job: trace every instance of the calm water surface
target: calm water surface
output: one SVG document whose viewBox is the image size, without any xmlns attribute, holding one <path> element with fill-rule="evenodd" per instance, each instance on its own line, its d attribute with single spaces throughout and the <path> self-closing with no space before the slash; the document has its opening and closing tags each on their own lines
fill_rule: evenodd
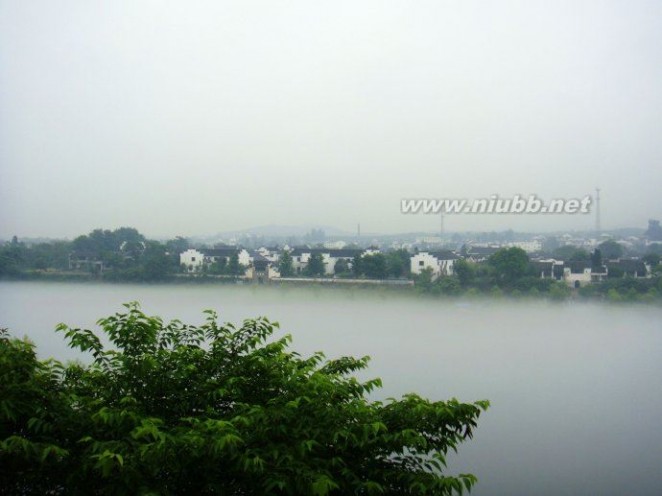
<svg viewBox="0 0 662 496">
<path fill-rule="evenodd" d="M 475 438 L 460 447 L 460 455 L 450 461 L 450 472 L 472 472 L 480 478 L 473 495 L 586 495 L 662 494 L 662 307 L 518 302 L 446 302 L 359 290 L 309 289 L 274 289 L 259 287 L 100 285 L 96 284 L 0 283 L 0 327 L 9 327 L 15 335 L 26 335 L 36 342 L 41 357 L 72 358 L 77 356 L 53 330 L 57 323 L 93 328 L 97 319 L 120 310 L 122 303 L 138 299 L 147 313 L 194 323 L 203 321 L 202 309 L 217 309 L 222 320 L 234 321 L 264 315 L 281 323 L 282 333 L 292 333 L 294 348 L 305 355 L 321 349 L 330 357 L 349 355 L 373 357 L 367 377 L 382 377 L 385 386 L 375 397 L 379 399 L 414 391 L 433 399 L 490 400 L 493 406 L 482 417 Z"/>
</svg>

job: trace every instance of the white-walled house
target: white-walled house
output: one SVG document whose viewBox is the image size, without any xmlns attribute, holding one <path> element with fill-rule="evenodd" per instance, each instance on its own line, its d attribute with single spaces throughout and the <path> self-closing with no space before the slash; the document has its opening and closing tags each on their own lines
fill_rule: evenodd
<svg viewBox="0 0 662 496">
<path fill-rule="evenodd" d="M 425 251 L 412 255 L 410 262 L 410 268 L 412 275 L 419 275 L 426 269 L 431 269 L 434 278 L 451 275 L 453 274 L 453 265 L 459 256 L 449 250 L 443 251 Z"/>
<path fill-rule="evenodd" d="M 578 288 L 592 283 L 592 272 L 590 264 L 582 262 L 569 262 L 564 268 L 564 279 L 567 285 L 572 288 Z"/>
<path fill-rule="evenodd" d="M 225 248 L 203 249 L 188 249 L 180 254 L 180 265 L 184 266 L 188 272 L 198 272 L 202 271 L 204 266 L 208 266 L 219 261 L 223 258 L 228 259 L 236 253 L 240 264 L 246 267 L 250 266 L 252 262 L 252 258 L 248 251 L 242 248 L 230 247 Z"/>
<path fill-rule="evenodd" d="M 180 254 L 180 265 L 184 266 L 188 272 L 195 272 L 200 271 L 202 267 L 204 262 L 204 254 L 200 251 L 196 249 L 188 249 Z"/>
<path fill-rule="evenodd" d="M 280 250 L 276 247 L 260 247 L 255 252 L 266 259 L 273 264 L 278 264 L 280 257 Z"/>
</svg>

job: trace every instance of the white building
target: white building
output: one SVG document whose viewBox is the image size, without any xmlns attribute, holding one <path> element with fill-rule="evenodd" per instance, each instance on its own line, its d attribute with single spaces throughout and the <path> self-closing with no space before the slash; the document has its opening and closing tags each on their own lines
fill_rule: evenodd
<svg viewBox="0 0 662 496">
<path fill-rule="evenodd" d="M 454 253 L 450 251 L 440 251 L 430 252 L 424 251 L 412 256 L 410 260 L 410 270 L 413 275 L 419 275 L 426 269 L 431 269 L 434 278 L 451 275 L 453 274 L 453 266 L 455 262 L 459 257 Z"/>
<path fill-rule="evenodd" d="M 572 288 L 579 288 L 591 284 L 592 280 L 592 272 L 591 267 L 583 264 L 571 263 L 570 266 L 564 267 L 564 279 L 567 285 Z"/>
<path fill-rule="evenodd" d="M 522 241 L 508 242 L 503 246 L 510 247 L 515 247 L 523 249 L 525 252 L 530 253 L 540 252 L 542 249 L 542 244 L 540 240 L 532 240 L 530 241 Z"/>
<path fill-rule="evenodd" d="M 242 248 L 230 247 L 225 248 L 205 249 L 188 249 L 180 254 L 180 265 L 184 266 L 188 272 L 198 272 L 202 271 L 204 266 L 208 266 L 215 262 L 220 261 L 223 257 L 227 260 L 236 253 L 240 264 L 246 267 L 251 266 L 252 258 L 248 251 Z"/>
</svg>

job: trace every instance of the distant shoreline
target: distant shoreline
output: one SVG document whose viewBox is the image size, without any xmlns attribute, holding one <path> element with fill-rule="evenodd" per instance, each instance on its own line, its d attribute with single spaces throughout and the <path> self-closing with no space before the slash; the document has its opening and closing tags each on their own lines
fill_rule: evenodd
<svg viewBox="0 0 662 496">
<path fill-rule="evenodd" d="M 404 295 L 436 301 L 446 300 L 451 301 L 464 299 L 497 301 L 501 300 L 524 301 L 589 302 L 646 304 L 659 307 L 662 303 L 661 298 L 628 298 L 626 294 L 608 295 L 601 294 L 583 295 L 576 290 L 570 290 L 564 297 L 556 297 L 545 292 L 535 293 L 505 292 L 501 290 L 479 291 L 474 288 L 467 288 L 457 294 L 448 294 L 429 292 L 411 280 L 393 279 L 378 280 L 372 279 L 310 278 L 283 278 L 261 283 L 255 281 L 227 276 L 203 275 L 174 275 L 164 279 L 153 281 L 118 279 L 105 279 L 96 275 L 76 272 L 28 272 L 0 278 L 0 282 L 32 282 L 117 285 L 130 284 L 144 286 L 193 286 L 234 286 L 246 288 L 324 288 L 358 290 L 370 293 L 387 293 Z"/>
</svg>

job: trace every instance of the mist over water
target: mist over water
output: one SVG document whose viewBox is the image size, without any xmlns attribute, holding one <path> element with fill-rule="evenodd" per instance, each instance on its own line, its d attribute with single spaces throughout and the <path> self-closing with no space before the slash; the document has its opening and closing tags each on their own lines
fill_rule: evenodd
<svg viewBox="0 0 662 496">
<path fill-rule="evenodd" d="M 455 397 L 462 401 L 489 399 L 493 406 L 481 417 L 475 438 L 461 446 L 459 456 L 450 458 L 449 472 L 472 472 L 479 477 L 475 495 L 564 494 L 657 494 L 662 484 L 662 429 L 658 426 L 662 405 L 662 308 L 649 306 L 617 306 L 577 303 L 561 304 L 527 301 L 445 301 L 402 294 L 357 290 L 206 286 L 157 286 L 30 283 L 0 283 L 0 327 L 9 327 L 15 336 L 27 335 L 36 343 L 41 357 L 71 358 L 78 357 L 53 330 L 57 323 L 94 328 L 96 320 L 120 310 L 122 303 L 138 300 L 146 313 L 197 324 L 204 320 L 203 309 L 217 309 L 221 320 L 235 322 L 262 315 L 281 323 L 281 333 L 293 334 L 293 348 L 304 355 L 320 350 L 330 357 L 371 355 L 371 366 L 361 378 L 382 377 L 385 387 L 373 395 L 376 400 L 413 391 L 435 400 Z"/>
</svg>

